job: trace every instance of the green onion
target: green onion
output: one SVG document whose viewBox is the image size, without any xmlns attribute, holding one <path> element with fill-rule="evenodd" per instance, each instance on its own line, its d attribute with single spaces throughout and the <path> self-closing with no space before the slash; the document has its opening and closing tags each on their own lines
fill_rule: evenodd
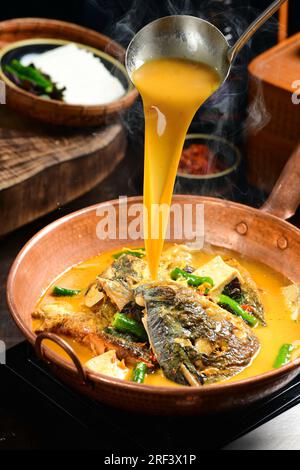
<svg viewBox="0 0 300 470">
<path fill-rule="evenodd" d="M 147 373 L 147 366 L 145 363 L 141 362 L 139 362 L 135 367 L 132 373 L 132 377 L 131 378 L 132 381 L 140 384 L 144 382 L 146 373 Z"/>
<path fill-rule="evenodd" d="M 143 248 L 138 248 L 134 250 L 129 249 L 125 249 L 122 251 L 112 255 L 114 259 L 119 259 L 122 255 L 126 254 L 134 256 L 139 258 L 143 258 L 145 255 L 145 249 Z"/>
<path fill-rule="evenodd" d="M 143 325 L 135 320 L 130 318 L 126 315 L 121 313 L 116 313 L 113 320 L 112 326 L 121 332 L 128 333 L 130 333 L 134 335 L 140 340 L 144 342 L 148 341 L 148 337 L 145 329 Z"/>
<path fill-rule="evenodd" d="M 69 289 L 57 286 L 54 286 L 52 293 L 53 296 L 62 297 L 70 297 L 78 295 L 78 294 L 82 291 L 78 290 Z"/>
<path fill-rule="evenodd" d="M 201 277 L 188 273 L 185 271 L 179 268 L 175 268 L 171 273 L 171 279 L 175 281 L 179 279 L 178 278 L 182 277 L 186 279 L 189 286 L 196 287 L 198 287 L 203 284 L 206 283 L 210 284 L 212 288 L 214 285 L 212 278 L 208 277 Z"/>
<path fill-rule="evenodd" d="M 288 363 L 290 361 L 292 352 L 293 352 L 294 348 L 293 344 L 283 344 L 280 349 L 276 359 L 274 363 L 273 368 L 279 368 L 284 365 Z"/>
<path fill-rule="evenodd" d="M 53 90 L 53 85 L 50 81 L 45 78 L 41 72 L 35 68 L 31 66 L 23 66 L 18 60 L 14 59 L 11 63 L 10 66 L 19 74 L 26 77 L 32 81 L 33 81 L 38 85 L 44 89 L 47 93 L 51 93 Z"/>
<path fill-rule="evenodd" d="M 19 80 L 23 81 L 21 82 L 27 81 L 25 82 L 29 82 L 33 85 L 37 85 L 37 83 L 33 80 L 26 76 L 19 73 L 14 69 L 11 66 L 7 65 L 4 67 L 4 71 L 5 71 L 10 74 L 14 76 L 17 76 Z"/>
<path fill-rule="evenodd" d="M 238 316 L 242 317 L 249 325 L 253 327 L 258 325 L 259 322 L 256 317 L 251 314 L 250 313 L 245 311 L 236 301 L 227 296 L 222 294 L 219 298 L 218 304 L 222 306 L 229 307 L 232 312 Z"/>
</svg>

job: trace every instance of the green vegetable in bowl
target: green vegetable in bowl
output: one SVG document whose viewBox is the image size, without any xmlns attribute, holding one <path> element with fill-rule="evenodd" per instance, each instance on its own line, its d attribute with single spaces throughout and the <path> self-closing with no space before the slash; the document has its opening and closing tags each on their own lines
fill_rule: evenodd
<svg viewBox="0 0 300 470">
<path fill-rule="evenodd" d="M 227 296 L 222 294 L 219 298 L 218 302 L 220 306 L 224 306 L 225 308 L 229 308 L 231 312 L 238 316 L 239 316 L 251 326 L 253 327 L 258 325 L 259 322 L 256 317 L 242 308 L 236 301 L 231 298 Z"/>
<path fill-rule="evenodd" d="M 61 287 L 57 286 L 54 286 L 52 293 L 53 296 L 62 297 L 70 297 L 78 295 L 81 291 L 79 290 L 75 290 Z"/>
<path fill-rule="evenodd" d="M 112 255 L 114 259 L 119 259 L 121 256 L 125 254 L 141 258 L 145 257 L 145 249 L 143 248 L 138 248 L 133 250 L 128 248 L 129 249 L 125 248 L 127 249 L 123 249 L 122 251 Z"/>
<path fill-rule="evenodd" d="M 141 323 L 135 320 L 130 318 L 126 315 L 121 313 L 117 313 L 116 315 L 115 313 L 114 319 L 112 325 L 115 329 L 121 332 L 128 333 L 130 333 L 134 335 L 141 341 L 146 342 L 148 339 L 148 337 L 144 327 Z"/>
<path fill-rule="evenodd" d="M 46 93 L 52 93 L 54 85 L 53 84 L 49 79 L 46 79 L 44 75 L 37 69 L 32 65 L 28 66 L 23 66 L 18 60 L 14 59 L 13 59 L 11 63 L 11 68 L 24 77 L 26 77 L 37 84 L 39 86 L 44 89 Z"/>
<path fill-rule="evenodd" d="M 10 63 L 4 66 L 3 69 L 7 77 L 14 83 L 21 88 L 40 97 L 62 101 L 65 88 L 58 88 L 56 84 L 52 81 L 50 77 L 39 70 L 32 64 L 28 66 L 22 65 L 20 61 L 14 58 Z"/>
<path fill-rule="evenodd" d="M 279 351 L 276 359 L 274 363 L 273 368 L 278 368 L 286 364 L 290 361 L 292 353 L 294 349 L 294 345 L 292 344 L 285 344 L 283 345 L 282 345 Z"/>
<path fill-rule="evenodd" d="M 144 382 L 146 373 L 147 373 L 147 366 L 145 363 L 141 362 L 139 362 L 135 367 L 132 373 L 132 381 L 140 384 Z"/>
<path fill-rule="evenodd" d="M 206 283 L 213 287 L 214 285 L 212 278 L 208 277 L 200 277 L 189 273 L 179 268 L 175 268 L 171 273 L 171 279 L 175 281 L 182 277 L 186 279 L 189 286 L 195 287 L 199 287 L 201 285 Z"/>
</svg>

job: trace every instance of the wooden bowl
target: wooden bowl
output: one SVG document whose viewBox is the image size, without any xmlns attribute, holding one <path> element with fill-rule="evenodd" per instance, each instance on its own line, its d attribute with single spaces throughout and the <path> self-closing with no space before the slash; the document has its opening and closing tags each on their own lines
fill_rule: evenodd
<svg viewBox="0 0 300 470">
<path fill-rule="evenodd" d="M 6 75 L 3 70 L 4 66 L 10 63 L 11 59 L 19 59 L 24 55 L 30 53 L 43 53 L 56 47 L 75 42 L 62 39 L 42 38 L 35 38 L 15 42 L 3 48 L 0 52 L 0 78 L 5 82 L 6 88 L 6 99 L 7 105 L 16 111 L 29 116 L 51 124 L 67 126 L 83 127 L 98 126 L 131 106 L 137 97 L 137 92 L 130 81 L 125 68 L 119 60 L 111 55 L 103 51 L 87 45 L 76 43 L 78 46 L 88 50 L 94 54 L 94 56 L 99 57 L 109 71 L 120 80 L 125 89 L 125 94 L 118 99 L 109 103 L 101 105 L 72 105 L 61 101 L 50 99 L 44 99 L 24 90 L 12 82 Z"/>
<path fill-rule="evenodd" d="M 189 415 L 214 413 L 247 405 L 276 391 L 295 378 L 299 372 L 300 360 L 294 361 L 278 369 L 248 379 L 200 387 L 155 387 L 137 384 L 86 371 L 69 346 L 65 348 L 73 361 L 67 361 L 44 344 L 43 356 L 48 362 L 53 372 L 62 380 L 82 393 L 110 405 L 133 411 L 156 414 L 166 414 Z M 15 261 L 10 273 L 7 289 L 7 299 L 13 318 L 18 326 L 32 345 L 36 345 L 37 337 L 33 331 L 31 315 L 40 296 L 56 277 L 68 268 L 101 252 L 132 244 L 130 240 L 105 240 L 97 238 L 97 227 L 101 219 L 100 212 L 107 217 L 107 211 L 115 210 L 118 223 L 119 215 L 119 201 L 110 201 L 78 211 L 52 223 L 32 238 L 22 250 Z M 300 282 L 300 231 L 286 222 L 265 212 L 228 201 L 194 196 L 175 196 L 174 201 L 182 207 L 186 204 L 204 204 L 205 212 L 205 229 L 206 241 L 213 245 L 237 251 L 244 255 L 263 262 L 296 282 Z M 128 209 L 134 204 L 142 204 L 142 198 L 129 198 Z M 37 347 L 39 353 L 43 338 L 39 338 Z M 50 338 L 59 343 L 55 334 Z M 281 242 L 286 239 L 285 247 Z"/>
</svg>

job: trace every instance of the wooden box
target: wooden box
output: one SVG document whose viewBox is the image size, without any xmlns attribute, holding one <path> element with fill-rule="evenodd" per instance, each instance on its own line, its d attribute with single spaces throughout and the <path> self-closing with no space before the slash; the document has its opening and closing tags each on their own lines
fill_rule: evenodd
<svg viewBox="0 0 300 470">
<path fill-rule="evenodd" d="M 300 33 L 297 34 L 257 57 L 249 66 L 250 81 L 249 92 L 249 104 L 252 114 L 252 119 L 257 122 L 258 130 L 262 120 L 266 119 L 267 124 L 259 131 L 252 125 L 249 130 L 247 142 L 248 176 L 249 183 L 263 190 L 270 192 L 283 167 L 300 140 L 300 103 L 296 104 L 300 97 Z"/>
</svg>

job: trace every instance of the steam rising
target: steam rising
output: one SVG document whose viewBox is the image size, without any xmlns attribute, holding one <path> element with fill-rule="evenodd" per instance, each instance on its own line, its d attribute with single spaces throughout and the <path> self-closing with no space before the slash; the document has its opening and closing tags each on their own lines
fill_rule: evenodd
<svg viewBox="0 0 300 470">
<path fill-rule="evenodd" d="M 89 0 L 89 5 L 93 7 L 95 17 L 105 14 L 106 22 L 102 32 L 108 35 L 126 47 L 136 32 L 146 24 L 157 18 L 168 15 L 185 14 L 197 16 L 210 21 L 222 31 L 231 46 L 260 12 L 246 6 L 231 8 L 232 0 L 169 0 L 161 2 L 136 0 L 116 2 L 118 11 L 123 7 L 123 13 L 120 17 L 113 11 L 112 2 L 105 0 Z M 257 80 L 256 95 L 247 110 L 247 88 L 248 79 L 247 66 L 253 56 L 252 40 L 244 48 L 234 63 L 229 77 L 222 87 L 212 96 L 196 115 L 191 127 L 191 131 L 211 134 L 223 137 L 235 143 L 240 143 L 247 132 L 257 133 L 269 122 L 270 116 L 266 108 L 261 85 Z M 129 133 L 134 135 L 135 142 L 143 142 L 144 121 L 141 102 L 140 100 L 127 112 L 124 123 Z M 278 22 L 273 18 L 261 29 L 260 34 L 274 31 Z"/>
<path fill-rule="evenodd" d="M 267 110 L 265 102 L 262 88 L 262 84 L 260 80 L 256 78 L 252 78 L 253 82 L 255 82 L 256 94 L 252 101 L 248 107 L 248 115 L 246 123 L 247 132 L 256 135 L 261 130 L 270 122 L 271 118 L 271 114 Z"/>
</svg>

